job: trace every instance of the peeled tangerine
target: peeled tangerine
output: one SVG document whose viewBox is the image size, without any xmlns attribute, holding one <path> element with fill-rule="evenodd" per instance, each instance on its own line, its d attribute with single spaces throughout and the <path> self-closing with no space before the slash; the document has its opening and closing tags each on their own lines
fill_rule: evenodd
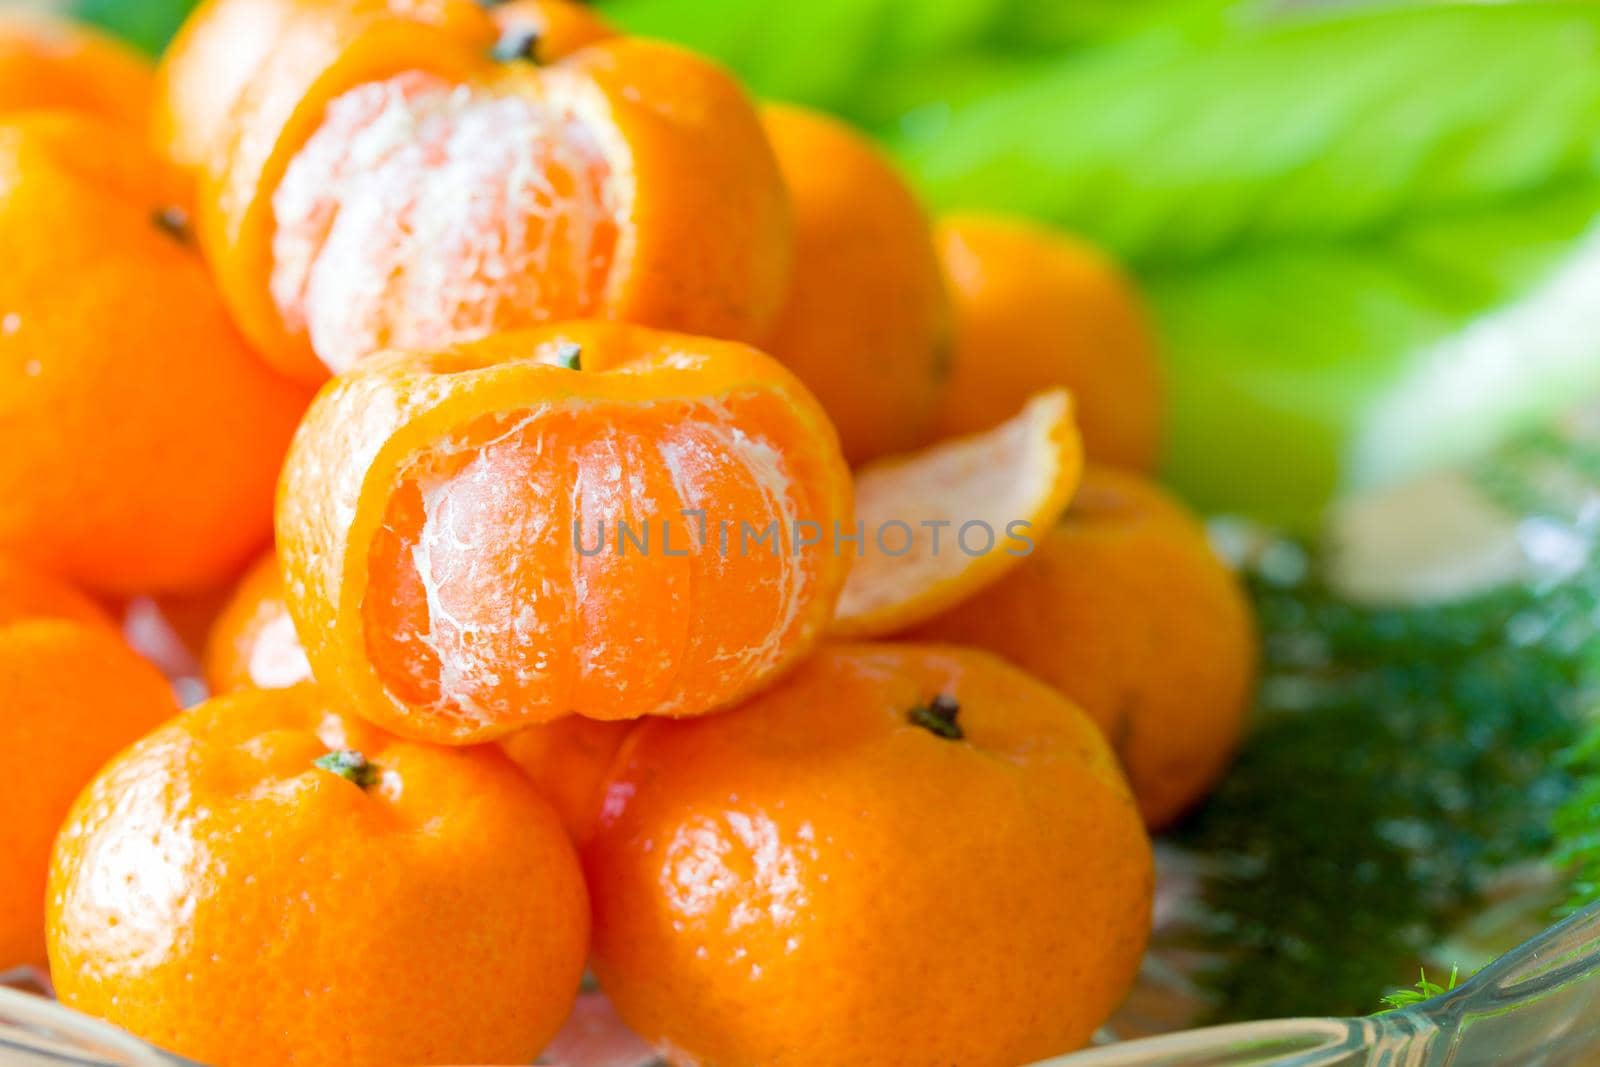
<svg viewBox="0 0 1600 1067">
<path fill-rule="evenodd" d="M 723 716 L 642 723 L 625 743 L 613 770 L 596 835 L 582 851 L 594 906 L 593 968 L 623 1020 L 677 1063 L 711 1064 L 1012 1067 L 1078 1049 L 1118 1006 L 1137 972 L 1150 927 L 1153 876 L 1150 843 L 1114 756 L 1093 723 L 1054 690 L 984 652 L 951 647 L 860 644 L 826 647 L 771 690 Z"/>
<path fill-rule="evenodd" d="M 212 628 L 205 655 L 206 680 L 216 694 L 254 688 L 288 688 L 311 679 L 310 668 L 284 601 L 280 562 L 275 552 L 268 552 L 241 580 Z M 599 813 L 602 781 L 614 755 L 633 724 L 629 722 L 605 722 L 572 715 L 544 725 L 527 727 L 505 738 L 500 746 L 556 810 L 570 837 L 580 842 L 590 835 Z"/>
<path fill-rule="evenodd" d="M 745 346 L 604 323 L 581 323 L 511 334 L 437 353 L 393 353 L 373 357 L 333 381 L 315 401 L 290 452 L 280 493 L 277 526 L 287 602 L 316 679 L 351 697 L 357 711 L 405 736 L 454 744 L 490 740 L 573 713 L 604 720 L 703 714 L 747 696 L 809 651 L 827 625 L 850 561 L 829 542 L 850 515 L 850 482 L 834 433 L 816 402 L 781 364 Z"/>
<path fill-rule="evenodd" d="M 941 616 L 908 632 L 909 639 L 951 641 L 988 649 L 1051 683 L 1085 709 L 1107 735 L 1122 761 L 1148 823 L 1158 829 L 1182 815 L 1222 775 L 1242 733 L 1254 683 L 1256 645 L 1250 609 L 1233 575 L 1213 552 L 1202 527 L 1180 504 L 1142 477 L 1091 466 L 1071 508 L 1058 524 L 1041 534 L 1038 547 L 1016 570 Z"/>
<path fill-rule="evenodd" d="M 606 35 L 603 26 L 586 25 L 556 38 L 566 54 L 543 56 L 529 23 L 554 18 L 555 5 L 517 5 L 500 20 L 473 0 L 383 5 L 360 0 L 210 0 L 191 17 L 160 71 L 157 137 L 199 174 L 201 237 L 231 306 L 247 334 L 276 366 L 312 382 L 387 348 L 433 349 L 539 323 L 593 317 L 748 341 L 760 339 L 783 297 L 790 257 L 789 219 L 783 182 L 753 105 L 730 77 L 704 60 L 669 45 Z"/>
<path fill-rule="evenodd" d="M 43 964 L 45 957 L 44 892 L 52 842 L 75 797 L 108 758 L 179 711 L 165 678 L 123 643 L 111 622 L 92 601 L 55 580 L 0 554 L 0 782 L 0 972 L 18 966 Z"/>
<path fill-rule="evenodd" d="M 219 697 L 173 720 L 109 763 L 73 806 L 56 843 L 48 889 L 49 959 L 56 990 L 64 1004 L 109 1021 L 164 1049 L 202 1063 L 356 1067 L 402 1063 L 529 1063 L 552 1038 L 574 1004 L 588 947 L 588 903 L 581 870 L 555 814 L 517 770 L 494 748 L 448 749 L 400 741 L 342 712 L 331 696 L 307 686 Z"/>
<path fill-rule="evenodd" d="M 97 593 L 122 595 L 188 590 L 219 582 L 247 563 L 270 536 L 273 492 L 280 463 L 310 391 L 277 378 L 257 359 L 234 330 L 186 230 L 185 197 L 178 177 L 148 154 L 138 137 L 89 116 L 40 113 L 0 123 L 0 244 L 6 251 L 0 278 L 0 546 Z"/>
</svg>

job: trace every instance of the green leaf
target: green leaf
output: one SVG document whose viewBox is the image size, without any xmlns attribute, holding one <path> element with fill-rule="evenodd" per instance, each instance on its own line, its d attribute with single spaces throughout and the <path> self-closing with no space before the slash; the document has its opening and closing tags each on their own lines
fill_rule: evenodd
<svg viewBox="0 0 1600 1067">
<path fill-rule="evenodd" d="M 1421 214 L 1470 210 L 1597 170 L 1600 136 L 1600 11 L 1584 5 L 1543 4 L 1492 6 L 1450 4 L 1274 24 L 1199 47 L 1161 48 L 1142 37 L 1088 59 L 1070 58 L 1028 84 L 951 111 L 945 122 L 922 126 L 900 140 L 902 153 L 940 207 L 1014 211 L 1045 218 L 1103 243 L 1141 267 L 1182 265 L 1269 241 L 1339 238 L 1378 230 Z"/>
<path fill-rule="evenodd" d="M 1459 983 L 1459 967 L 1453 965 L 1446 985 L 1442 985 L 1429 980 L 1425 968 L 1419 969 L 1419 980 L 1414 987 L 1397 989 L 1381 998 L 1381 1002 L 1385 1007 L 1376 1014 L 1385 1014 L 1418 1005 L 1457 988 Z"/>
<path fill-rule="evenodd" d="M 68 13 L 81 20 L 96 25 L 151 55 L 159 54 L 173 35 L 197 0 L 71 0 L 66 6 Z"/>
<path fill-rule="evenodd" d="M 810 0 L 806 3 L 774 4 L 761 0 L 614 0 L 603 7 L 606 15 L 631 32 L 678 42 L 728 64 L 760 97 L 786 100 L 854 115 L 875 80 L 890 72 L 978 49 L 1007 14 L 1012 0 Z"/>
<path fill-rule="evenodd" d="M 1471 456 L 1600 382 L 1600 302 L 1582 295 L 1600 283 L 1594 244 L 1583 242 L 1600 207 L 1600 8 L 1575 4 L 1464 5 L 1458 3 L 1236 25 L 1232 32 L 1200 38 L 1140 33 L 977 97 L 927 102 L 895 134 L 899 149 L 938 206 L 1034 214 L 1107 245 L 1131 262 L 1152 294 L 1169 363 L 1173 413 L 1166 469 L 1178 488 L 1202 506 L 1309 524 L 1331 496 Z"/>
<path fill-rule="evenodd" d="M 1600 244 L 1583 238 L 1600 204 L 1600 186 L 1585 185 L 1571 192 L 1509 203 L 1499 211 L 1416 221 L 1361 240 L 1263 245 L 1196 270 L 1163 272 L 1148 280 L 1166 354 L 1171 409 L 1166 472 L 1174 484 L 1207 509 L 1250 513 L 1293 526 L 1309 526 L 1332 496 L 1388 484 L 1419 472 L 1468 460 L 1600 385 Z"/>
</svg>

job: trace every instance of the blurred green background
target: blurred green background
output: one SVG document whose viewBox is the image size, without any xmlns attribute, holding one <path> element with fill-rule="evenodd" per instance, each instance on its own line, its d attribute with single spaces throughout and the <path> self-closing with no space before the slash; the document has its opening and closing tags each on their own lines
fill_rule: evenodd
<svg viewBox="0 0 1600 1067">
<path fill-rule="evenodd" d="M 1166 464 L 1168 479 L 1200 506 L 1307 526 L 1334 494 L 1390 483 L 1439 464 L 1468 459 L 1600 384 L 1600 9 L 1591 3 L 1305 3 L 1227 0 L 835 0 L 613 0 L 600 8 L 630 30 L 683 42 L 729 63 L 760 95 L 822 106 L 867 127 L 899 156 L 934 208 L 986 208 L 1034 215 L 1102 243 L 1137 273 L 1159 322 L 1174 408 Z M 71 10 L 156 52 L 185 12 L 186 0 L 71 0 Z"/>
</svg>

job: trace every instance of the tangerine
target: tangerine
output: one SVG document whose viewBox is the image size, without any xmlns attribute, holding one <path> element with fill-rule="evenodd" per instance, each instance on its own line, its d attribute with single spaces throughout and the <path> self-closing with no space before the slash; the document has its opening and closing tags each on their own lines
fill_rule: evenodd
<svg viewBox="0 0 1600 1067">
<path fill-rule="evenodd" d="M 847 460 L 856 465 L 886 455 L 910 451 L 930 440 L 948 369 L 951 318 L 929 219 L 911 190 L 882 152 L 846 124 L 805 108 L 770 104 L 762 114 L 791 198 L 795 222 L 795 258 L 788 296 L 764 347 L 791 368 L 814 391 L 838 429 Z"/>
<path fill-rule="evenodd" d="M 212 700 L 169 722 L 109 764 L 79 798 L 57 840 L 49 882 L 48 921 L 51 972 L 60 1000 L 177 1054 L 205 1063 L 281 1065 L 530 1062 L 554 1035 L 576 999 L 587 947 L 587 898 L 578 862 L 555 814 L 502 754 L 491 748 L 452 750 L 400 741 L 335 709 L 314 686 L 247 691 Z"/>
<path fill-rule="evenodd" d="M 0 749 L 0 897 L 0 972 L 12 966 L 42 964 L 45 958 L 45 887 L 52 842 L 76 795 L 115 753 L 178 711 L 177 702 L 162 675 L 121 642 L 108 617 L 78 592 L 8 557 L 0 556 Z"/>
<path fill-rule="evenodd" d="M 1115 758 L 1094 724 L 1055 691 L 987 653 L 951 647 L 865 644 L 825 647 L 771 691 L 726 714 L 688 721 L 651 720 L 635 728 L 616 759 L 596 834 L 582 851 L 594 904 L 593 968 L 624 1022 L 678 1063 L 1014 1066 L 1079 1048 L 1120 1002 L 1138 970 L 1150 923 L 1153 874 L 1149 841 Z"/>
<path fill-rule="evenodd" d="M 372 357 L 330 383 L 311 407 L 286 464 L 276 523 L 289 608 L 316 679 L 351 696 L 356 711 L 404 736 L 455 744 L 492 740 L 575 713 L 599 719 L 697 715 L 735 702 L 776 678 L 821 639 L 851 561 L 819 542 L 849 515 L 850 481 L 833 432 L 817 403 L 781 364 L 747 346 L 608 323 L 574 323 L 497 337 L 437 353 L 393 353 Z"/>
<path fill-rule="evenodd" d="M 909 632 L 910 639 L 951 641 L 988 649 L 1047 681 L 1078 703 L 1101 726 L 1121 759 L 1148 823 L 1154 828 L 1167 826 L 1192 806 L 1224 772 L 1244 729 L 1255 675 L 1255 640 L 1250 608 L 1236 580 L 1209 545 L 1203 527 L 1174 498 L 1138 475 L 1090 466 L 1072 507 L 1054 528 L 1041 535 L 1036 551 L 1011 573 L 958 606 Z"/>
<path fill-rule="evenodd" d="M 1151 327 L 1132 284 L 1109 259 L 1085 243 L 1030 222 L 987 216 L 960 216 L 943 220 L 936 235 L 954 307 L 955 331 L 954 360 L 939 419 L 940 432 L 947 436 L 981 431 L 1009 417 L 1029 394 L 1063 385 L 1074 393 L 1087 458 L 1095 462 L 1148 472 L 1159 458 L 1163 406 L 1160 368 Z"/>
<path fill-rule="evenodd" d="M 183 183 L 125 131 L 88 116 L 51 112 L 0 122 L 0 240 L 8 250 L 0 289 L 0 545 L 97 593 L 115 595 L 192 590 L 221 582 L 251 559 L 270 535 L 273 489 L 280 464 L 309 392 L 271 374 L 236 335 L 184 225 Z"/>
<path fill-rule="evenodd" d="M 399 5 L 352 0 L 211 0 L 195 13 L 164 63 L 161 126 L 176 155 L 198 161 L 201 234 L 224 292 L 245 332 L 277 367 L 313 382 L 385 347 L 434 348 L 544 322 L 591 316 L 748 341 L 760 337 L 782 299 L 791 251 L 788 208 L 780 174 L 752 103 L 724 71 L 678 48 L 627 37 L 601 38 L 542 64 L 526 27 L 501 23 L 471 0 Z"/>
</svg>

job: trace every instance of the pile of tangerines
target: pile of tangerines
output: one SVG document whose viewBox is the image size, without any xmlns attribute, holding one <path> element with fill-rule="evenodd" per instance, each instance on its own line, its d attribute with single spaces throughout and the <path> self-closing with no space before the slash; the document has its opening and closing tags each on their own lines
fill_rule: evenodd
<svg viewBox="0 0 1600 1067">
<path fill-rule="evenodd" d="M 1082 1046 L 1133 982 L 1148 935 L 1153 877 L 1149 834 L 1184 813 L 1222 772 L 1240 731 L 1255 666 L 1249 609 L 1194 518 L 1149 480 L 1161 424 L 1160 374 L 1130 285 L 1091 249 L 1019 221 L 928 217 L 891 164 L 856 131 L 793 106 L 757 106 L 721 69 L 682 49 L 622 35 L 562 0 L 207 0 L 155 70 L 87 30 L 11 18 L 0 34 L 0 497 L 0 968 L 45 966 L 61 1001 L 208 1064 L 529 1063 L 568 1016 L 588 968 L 630 1027 L 676 1064 L 1019 1065 Z M 115 619 L 130 598 L 153 598 L 179 621 L 229 587 L 202 640 L 211 699 L 180 712 L 168 678 L 129 648 Z"/>
</svg>

